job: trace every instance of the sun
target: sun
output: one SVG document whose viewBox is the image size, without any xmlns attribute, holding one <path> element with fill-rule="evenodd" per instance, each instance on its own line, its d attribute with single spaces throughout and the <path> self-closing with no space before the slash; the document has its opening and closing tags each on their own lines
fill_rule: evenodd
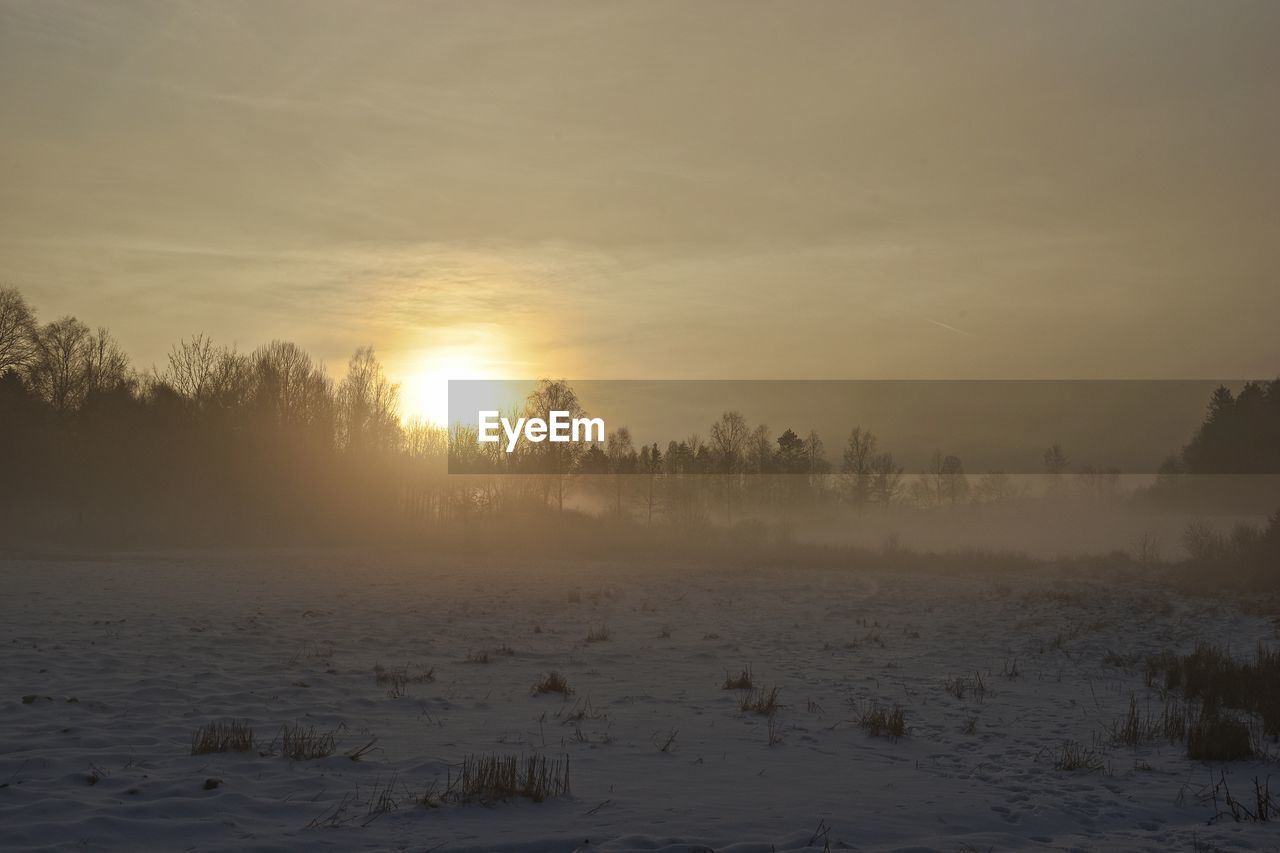
<svg viewBox="0 0 1280 853">
<path fill-rule="evenodd" d="M 420 420 L 443 426 L 450 425 L 448 380 L 496 378 L 492 370 L 467 346 L 424 352 L 413 370 L 401 381 L 400 396 L 401 418 L 406 421 Z"/>
<path fill-rule="evenodd" d="M 474 423 L 477 412 L 450 412 L 449 387 L 450 380 L 484 380 L 483 391 L 473 387 L 459 391 L 455 388 L 455 404 L 471 408 L 471 398 L 477 394 L 487 403 L 492 400 L 494 405 L 509 406 L 524 398 L 524 385 L 511 379 L 521 373 L 521 364 L 514 359 L 505 336 L 492 329 L 451 330 L 448 340 L 426 349 L 409 350 L 389 365 L 389 372 L 400 385 L 399 411 L 402 422 L 423 421 L 448 428 L 458 423 Z"/>
</svg>

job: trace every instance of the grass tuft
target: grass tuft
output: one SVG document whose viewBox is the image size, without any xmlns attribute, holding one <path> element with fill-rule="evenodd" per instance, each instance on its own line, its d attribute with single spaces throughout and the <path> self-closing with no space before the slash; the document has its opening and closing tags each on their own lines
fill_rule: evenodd
<svg viewBox="0 0 1280 853">
<path fill-rule="evenodd" d="M 432 806 L 448 802 L 489 804 L 521 798 L 539 802 L 552 798 L 570 796 L 569 758 L 551 761 L 540 755 L 492 755 L 467 755 L 457 769 L 456 776 L 451 768 L 445 789 L 438 794 L 430 791 L 422 798 L 423 804 Z"/>
<path fill-rule="evenodd" d="M 770 688 L 752 689 L 741 698 L 740 709 L 744 712 L 755 713 L 770 716 L 774 715 L 781 706 L 778 700 L 779 696 L 779 688 L 775 686 Z"/>
<path fill-rule="evenodd" d="M 531 692 L 533 696 L 551 693 L 555 693 L 567 696 L 572 694 L 573 692 L 564 676 L 554 670 L 544 675 L 540 676 L 533 686 Z"/>
<path fill-rule="evenodd" d="M 751 669 L 749 665 L 743 669 L 739 675 L 735 677 L 727 673 L 722 689 L 727 690 L 753 690 L 754 684 Z"/>
<path fill-rule="evenodd" d="M 387 668 L 375 662 L 374 672 L 377 685 L 385 688 L 388 696 L 392 698 L 399 698 L 405 695 L 407 686 L 412 683 L 420 683 L 435 682 L 434 668 L 426 669 L 419 667 L 412 671 L 407 666 Z"/>
<path fill-rule="evenodd" d="M 1062 771 L 1074 771 L 1083 770 L 1091 772 L 1103 769 L 1105 763 L 1096 751 L 1074 741 L 1068 740 L 1062 743 L 1055 758 L 1054 765 L 1055 769 Z"/>
<path fill-rule="evenodd" d="M 1202 713 L 1200 717 L 1189 729 L 1187 735 L 1187 754 L 1190 759 L 1200 761 L 1232 761 L 1248 759 L 1254 754 L 1251 747 L 1249 729 L 1245 723 L 1231 717 Z"/>
<path fill-rule="evenodd" d="M 964 676 L 958 676 L 944 681 L 944 689 L 957 699 L 962 700 L 970 694 L 980 703 L 984 700 L 987 690 L 985 682 L 980 672 L 975 672 L 972 677 Z"/>
<path fill-rule="evenodd" d="M 905 724 L 905 712 L 901 707 L 896 705 L 890 708 L 874 704 L 863 711 L 857 722 L 858 726 L 864 730 L 869 735 L 877 737 L 885 737 L 891 740 L 896 741 L 907 735 L 908 730 Z"/>
<path fill-rule="evenodd" d="M 254 744 L 254 732 L 247 722 L 232 719 L 207 723 L 195 731 L 191 737 L 191 755 L 234 752 L 251 752 Z"/>
<path fill-rule="evenodd" d="M 1147 684 L 1173 691 L 1180 691 L 1187 699 L 1198 700 L 1202 707 L 1202 716 L 1216 717 L 1220 708 L 1228 708 L 1254 714 L 1262 720 L 1264 736 L 1275 738 L 1280 737 L 1280 652 L 1259 644 L 1252 660 L 1237 659 L 1226 650 L 1202 642 L 1191 654 L 1181 656 L 1167 652 L 1147 659 Z"/>
<path fill-rule="evenodd" d="M 325 732 L 317 730 L 314 725 L 291 724 L 285 723 L 279 737 L 282 755 L 292 760 L 303 761 L 329 757 L 336 751 L 336 740 L 334 731 Z"/>
</svg>

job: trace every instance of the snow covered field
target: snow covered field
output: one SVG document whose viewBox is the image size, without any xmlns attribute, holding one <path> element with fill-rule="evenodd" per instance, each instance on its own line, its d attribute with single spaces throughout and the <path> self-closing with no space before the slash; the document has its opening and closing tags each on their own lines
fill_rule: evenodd
<svg viewBox="0 0 1280 853">
<path fill-rule="evenodd" d="M 531 569 L 474 568 L 457 561 L 336 554 L 265 554 L 4 562 L 0 628 L 0 846 L 6 849 L 237 850 L 303 849 L 654 850 L 692 843 L 742 853 L 829 846 L 871 850 L 1275 850 L 1280 843 L 1274 824 L 1206 823 L 1215 810 L 1201 795 L 1223 767 L 1235 793 L 1252 795 L 1252 779 L 1273 769 L 1255 761 L 1212 767 L 1187 760 L 1182 744 L 1112 745 L 1110 731 L 1135 694 L 1141 708 L 1163 707 L 1144 681 L 1141 659 L 1207 639 L 1244 651 L 1276 635 L 1270 619 L 1152 589 L 1057 577 L 934 576 L 824 570 L 733 570 L 580 563 Z M 572 792 L 566 799 L 425 808 L 413 802 L 469 753 L 534 753 L 569 757 Z M 191 732 L 213 719 L 247 719 L 259 742 L 252 752 L 191 756 Z M 282 725 L 297 721 L 338 733 L 336 754 L 307 762 L 268 753 Z M 741 692 L 721 687 L 748 665 L 757 686 L 778 687 L 781 707 L 772 718 L 740 710 Z M 902 706 L 909 732 L 899 740 L 871 736 L 856 724 L 862 710 Z M 1092 752 L 1101 767 L 1069 771 L 1055 767 L 1066 740 Z M 555 669 L 567 678 L 573 695 L 530 695 L 537 677 Z M 377 741 L 357 762 L 344 754 Z"/>
</svg>

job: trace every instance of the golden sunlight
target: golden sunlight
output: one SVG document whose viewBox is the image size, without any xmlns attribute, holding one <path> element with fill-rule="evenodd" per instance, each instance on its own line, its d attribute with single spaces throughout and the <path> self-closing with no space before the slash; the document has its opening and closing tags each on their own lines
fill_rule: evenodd
<svg viewBox="0 0 1280 853">
<path fill-rule="evenodd" d="M 446 427 L 467 417 L 449 411 L 449 380 L 504 380 L 520 373 L 508 340 L 501 331 L 486 326 L 447 330 L 447 340 L 427 349 L 407 349 L 401 358 L 388 358 L 388 373 L 400 383 L 400 419 L 406 423 L 419 420 Z M 474 419 L 475 413 L 471 411 L 470 419 Z"/>
<path fill-rule="evenodd" d="M 433 350 L 423 353 L 401 382 L 400 395 L 400 413 L 403 421 L 421 420 L 444 426 L 449 424 L 449 406 L 448 383 L 450 379 L 498 379 L 488 359 L 474 345 Z"/>
</svg>

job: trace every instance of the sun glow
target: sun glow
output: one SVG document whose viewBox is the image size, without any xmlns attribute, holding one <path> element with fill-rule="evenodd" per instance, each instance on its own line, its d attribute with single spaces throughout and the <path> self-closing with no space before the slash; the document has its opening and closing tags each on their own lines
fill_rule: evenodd
<svg viewBox="0 0 1280 853">
<path fill-rule="evenodd" d="M 400 411 L 402 420 L 407 421 L 417 419 L 445 426 L 450 424 L 448 384 L 449 380 L 499 378 L 494 368 L 477 348 L 467 346 L 434 350 L 423 353 L 401 381 L 400 396 Z"/>
</svg>

